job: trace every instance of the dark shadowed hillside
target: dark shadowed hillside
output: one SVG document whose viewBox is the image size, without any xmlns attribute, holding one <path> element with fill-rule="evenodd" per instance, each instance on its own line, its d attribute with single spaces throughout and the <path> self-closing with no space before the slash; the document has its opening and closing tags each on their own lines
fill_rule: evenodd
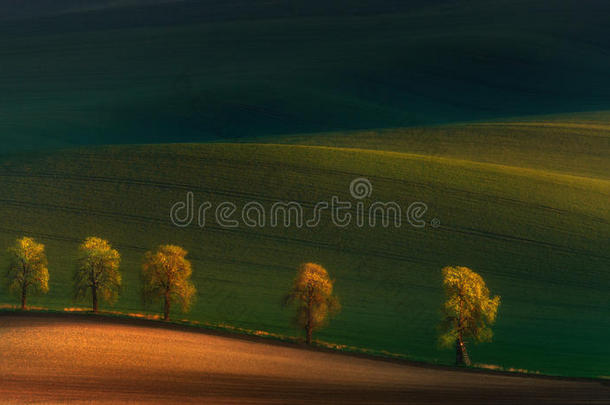
<svg viewBox="0 0 610 405">
<path fill-rule="evenodd" d="M 259 0 L 153 1 L 136 0 L 83 2 L 66 0 L 56 2 L 3 2 L 0 6 L 0 138 L 3 153 L 21 149 L 85 144 L 200 141 L 322 131 L 394 127 L 534 114 L 607 109 L 610 105 L 610 27 L 607 23 L 610 4 L 604 1 L 359 1 L 263 1 Z"/>
</svg>

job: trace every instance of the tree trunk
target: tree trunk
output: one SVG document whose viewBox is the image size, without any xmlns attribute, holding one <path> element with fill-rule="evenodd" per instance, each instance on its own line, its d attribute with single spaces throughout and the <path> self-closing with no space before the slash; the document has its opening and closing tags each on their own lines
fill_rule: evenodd
<svg viewBox="0 0 610 405">
<path fill-rule="evenodd" d="M 312 341 L 312 327 L 310 323 L 308 321 L 308 323 L 306 326 L 306 344 L 311 345 Z"/>
<path fill-rule="evenodd" d="M 93 286 L 92 289 L 92 304 L 93 312 L 96 313 L 98 312 L 98 305 L 97 290 L 96 286 Z"/>
<path fill-rule="evenodd" d="M 459 313 L 458 311 L 457 326 L 456 351 L 456 365 L 461 366 L 470 366 L 471 364 L 464 342 L 463 337 L 463 327 L 462 329 L 463 322 L 461 314 L 462 314 L 462 302 L 460 299 Z"/>
<path fill-rule="evenodd" d="M 313 306 L 312 292 L 310 290 L 310 292 L 307 303 L 307 322 L 305 326 L 306 332 L 306 343 L 307 345 L 311 345 L 312 341 L 313 325 L 313 316 L 312 312 L 313 310 L 312 306 Z"/>
<path fill-rule="evenodd" d="M 460 366 L 464 366 L 464 365 L 468 366 L 472 365 L 465 345 L 461 337 L 456 338 L 456 365 Z"/>
<path fill-rule="evenodd" d="M 24 284 L 22 287 L 21 296 L 21 309 L 24 310 L 26 309 L 27 289 L 27 285 Z"/>
<path fill-rule="evenodd" d="M 166 292 L 165 295 L 164 315 L 164 319 L 165 321 L 169 321 L 170 307 L 170 301 L 169 292 Z"/>
</svg>

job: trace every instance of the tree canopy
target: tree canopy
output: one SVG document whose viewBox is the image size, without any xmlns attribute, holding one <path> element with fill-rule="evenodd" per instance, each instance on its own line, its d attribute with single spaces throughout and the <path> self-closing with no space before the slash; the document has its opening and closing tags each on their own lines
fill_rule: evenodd
<svg viewBox="0 0 610 405">
<path fill-rule="evenodd" d="M 171 245 L 162 245 L 154 252 L 147 252 L 144 258 L 144 262 L 142 266 L 143 288 L 143 294 L 145 302 L 164 300 L 164 319 L 169 320 L 172 303 L 176 302 L 180 305 L 183 312 L 187 312 L 194 301 L 196 289 L 190 278 L 192 274 L 192 266 L 190 261 L 185 258 L 188 252 L 179 246 Z"/>
<path fill-rule="evenodd" d="M 77 269 L 74 275 L 74 290 L 76 299 L 82 299 L 90 296 L 92 299 L 92 308 L 95 313 L 98 309 L 98 300 L 100 297 L 107 302 L 111 304 L 115 302 L 118 297 L 122 279 L 119 271 L 120 259 L 120 255 L 117 250 L 112 249 L 111 245 L 105 240 L 98 237 L 89 237 L 79 246 L 79 256 Z"/>
<path fill-rule="evenodd" d="M 49 278 L 48 263 L 45 252 L 45 245 L 36 242 L 33 238 L 25 237 L 17 240 L 14 246 L 8 248 L 9 258 L 9 265 L 6 277 L 7 286 L 9 290 L 15 294 L 20 296 L 21 302 L 21 308 L 25 310 L 28 293 L 47 293 L 49 290 Z"/>
<path fill-rule="evenodd" d="M 336 314 L 340 309 L 339 299 L 333 294 L 334 283 L 329 277 L 328 272 L 321 265 L 314 263 L 304 263 L 299 268 L 297 276 L 294 281 L 290 292 L 285 298 L 285 304 L 295 303 L 296 307 L 296 315 L 295 320 L 296 324 L 305 330 L 307 344 L 311 344 L 313 332 L 324 326 L 328 321 L 329 316 Z"/>
<path fill-rule="evenodd" d="M 455 344 L 456 350 L 456 364 L 471 364 L 464 344 L 469 340 L 477 342 L 491 341 L 493 334 L 490 326 L 495 322 L 500 301 L 500 296 L 490 297 L 490 292 L 481 276 L 467 267 L 448 267 L 442 268 L 443 282 L 446 300 L 442 308 L 443 316 L 441 328 L 440 342 L 442 346 L 449 347 Z"/>
</svg>

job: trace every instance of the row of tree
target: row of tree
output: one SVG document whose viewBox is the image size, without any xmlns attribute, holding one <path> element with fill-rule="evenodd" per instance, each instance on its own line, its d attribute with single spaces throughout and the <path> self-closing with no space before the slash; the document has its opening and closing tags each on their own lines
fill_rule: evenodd
<svg viewBox="0 0 610 405">
<path fill-rule="evenodd" d="M 442 346 L 449 347 L 455 345 L 456 355 L 456 364 L 471 364 L 466 348 L 466 342 L 470 340 L 475 342 L 490 341 L 492 336 L 491 325 L 495 322 L 500 300 L 498 296 L 491 298 L 489 290 L 480 275 L 466 267 L 450 267 L 443 268 L 443 283 L 446 299 L 442 307 L 442 320 L 440 326 L 440 342 Z M 196 295 L 196 289 L 191 280 L 192 266 L 186 257 L 187 251 L 176 245 L 161 245 L 154 251 L 147 252 L 144 256 L 141 275 L 143 299 L 147 303 L 162 300 L 164 305 L 164 319 L 169 321 L 172 305 L 177 302 L 184 312 L 188 311 Z M 121 288 L 120 255 L 107 241 L 97 237 L 89 237 L 81 244 L 73 278 L 74 297 L 78 300 L 90 298 L 93 312 L 97 312 L 100 298 L 111 305 L 117 300 Z M 311 344 L 313 333 L 325 325 L 331 317 L 340 311 L 340 303 L 334 292 L 334 282 L 322 266 L 315 263 L 304 263 L 299 268 L 291 289 L 284 299 L 284 306 L 292 305 L 296 310 L 295 323 L 304 330 L 307 344 Z M 22 310 L 26 308 L 28 293 L 47 293 L 49 289 L 49 270 L 44 246 L 31 238 L 25 237 L 18 240 L 9 250 L 9 266 L 6 279 L 9 290 L 20 297 Z"/>
<path fill-rule="evenodd" d="M 439 327 L 439 342 L 442 347 L 455 347 L 457 365 L 470 365 L 471 363 L 466 347 L 466 342 L 470 340 L 476 343 L 490 341 L 493 335 L 491 327 L 495 322 L 500 301 L 500 296 L 491 297 L 489 290 L 481 276 L 467 267 L 455 266 L 449 266 L 442 269 L 445 298 L 442 308 L 442 315 Z M 320 265 L 313 263 L 306 263 L 301 265 L 291 291 L 286 297 L 285 303 L 295 302 L 297 306 L 295 322 L 305 330 L 307 344 L 311 344 L 313 331 L 322 327 L 330 316 L 338 312 L 339 308 L 339 301 L 333 293 L 334 282 L 330 279 L 326 270 Z"/>
<path fill-rule="evenodd" d="M 184 311 L 188 310 L 196 294 L 196 289 L 191 281 L 192 267 L 190 261 L 186 259 L 187 252 L 179 246 L 171 245 L 161 245 L 154 251 L 147 252 L 144 256 L 141 275 L 143 299 L 146 303 L 163 300 L 164 304 L 164 319 L 169 320 L 172 303 L 179 303 Z M 121 287 L 122 279 L 119 269 L 121 258 L 119 252 L 111 247 L 107 240 L 96 237 L 88 237 L 79 247 L 79 252 L 73 276 L 74 299 L 78 300 L 91 299 L 92 312 L 97 312 L 100 299 L 112 305 L 117 300 Z M 22 310 L 26 308 L 27 298 L 30 293 L 39 294 L 49 292 L 49 277 L 48 262 L 45 252 L 45 246 L 28 237 L 16 240 L 16 244 L 9 249 L 9 264 L 6 280 L 9 290 L 20 297 Z"/>
</svg>

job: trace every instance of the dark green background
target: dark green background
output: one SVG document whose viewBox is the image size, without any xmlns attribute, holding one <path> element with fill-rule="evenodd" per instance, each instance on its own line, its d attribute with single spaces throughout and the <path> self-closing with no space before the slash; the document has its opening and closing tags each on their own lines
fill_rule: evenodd
<svg viewBox="0 0 610 405">
<path fill-rule="evenodd" d="M 0 7 L 0 141 L 3 151 L 78 144 L 200 141 L 335 130 L 406 126 L 532 114 L 596 110 L 610 108 L 610 3 L 603 1 L 445 1 L 315 0 L 299 1 L 224 0 L 186 1 L 61 1 L 4 2 Z"/>
</svg>

